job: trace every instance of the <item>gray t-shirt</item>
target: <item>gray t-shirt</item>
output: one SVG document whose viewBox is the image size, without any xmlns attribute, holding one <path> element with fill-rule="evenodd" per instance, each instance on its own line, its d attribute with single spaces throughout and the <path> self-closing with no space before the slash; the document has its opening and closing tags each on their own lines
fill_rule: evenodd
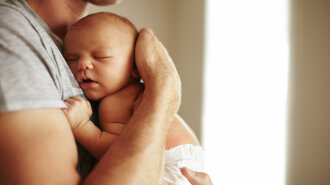
<svg viewBox="0 0 330 185">
<path fill-rule="evenodd" d="M 0 113 L 29 109 L 46 108 L 66 108 L 63 100 L 74 96 L 83 94 L 61 53 L 62 41 L 54 35 L 48 26 L 44 22 L 29 6 L 24 0 L 7 0 L 5 3 L 0 1 Z M 79 146 L 79 161 L 78 170 L 84 176 L 91 168 L 92 158 Z"/>
<path fill-rule="evenodd" d="M 11 111 L 15 111 L 27 109 L 44 108 L 65 108 L 63 100 L 73 96 L 82 94 L 81 90 L 60 52 L 61 42 L 51 31 L 49 27 L 38 17 L 24 0 L 10 0 L 5 3 L 0 3 L 0 72 L 0 113 Z M 57 46 L 54 41 L 59 45 Z"/>
</svg>

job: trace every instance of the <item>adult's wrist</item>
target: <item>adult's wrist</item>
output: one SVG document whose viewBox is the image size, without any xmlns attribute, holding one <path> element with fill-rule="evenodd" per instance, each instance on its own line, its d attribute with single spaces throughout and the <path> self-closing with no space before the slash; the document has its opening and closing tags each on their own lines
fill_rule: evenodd
<svg viewBox="0 0 330 185">
<path fill-rule="evenodd" d="M 149 99 L 146 101 L 150 101 L 151 104 L 155 104 L 158 107 L 167 108 L 170 113 L 172 112 L 173 116 L 178 111 L 181 101 L 181 84 L 180 80 L 178 76 L 171 77 L 167 76 L 169 77 L 152 79 L 148 82 L 150 83 L 145 84 L 145 89 L 144 98 Z"/>
</svg>

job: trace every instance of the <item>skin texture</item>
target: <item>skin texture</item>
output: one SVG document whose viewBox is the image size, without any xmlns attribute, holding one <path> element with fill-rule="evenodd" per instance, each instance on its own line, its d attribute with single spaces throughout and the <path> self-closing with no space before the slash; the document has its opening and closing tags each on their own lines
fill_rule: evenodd
<svg viewBox="0 0 330 185">
<path fill-rule="evenodd" d="M 90 174 L 82 181 L 77 173 L 76 168 L 78 157 L 74 139 L 68 122 L 62 110 L 58 109 L 45 109 L 27 110 L 0 114 L 0 183 L 6 185 L 23 185 L 45 184 L 49 185 L 98 184 L 144 184 L 149 185 L 161 184 L 162 164 L 163 153 L 165 145 L 166 135 L 170 125 L 170 121 L 178 110 L 181 94 L 181 86 L 179 77 L 173 63 L 166 50 L 154 35 L 150 29 L 141 29 L 135 50 L 137 67 L 141 76 L 145 83 L 145 95 L 139 107 L 126 127 L 125 131 L 104 155 Z M 29 4 L 59 37 L 63 39 L 67 28 L 84 15 L 87 2 L 80 0 L 27 0 Z M 97 4 L 107 4 L 116 3 L 116 1 L 101 1 Z"/>
</svg>

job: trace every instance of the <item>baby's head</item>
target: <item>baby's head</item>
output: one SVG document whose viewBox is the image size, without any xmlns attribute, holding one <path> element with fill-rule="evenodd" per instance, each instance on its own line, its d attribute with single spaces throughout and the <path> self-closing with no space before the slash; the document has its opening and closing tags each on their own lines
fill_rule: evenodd
<svg viewBox="0 0 330 185">
<path fill-rule="evenodd" d="M 114 93 L 126 86 L 135 76 L 136 72 L 134 62 L 134 54 L 135 42 L 137 34 L 137 29 L 130 21 L 123 17 L 110 13 L 103 12 L 89 15 L 80 20 L 69 29 L 64 39 L 64 56 L 70 68 L 83 91 L 88 98 L 94 100 L 99 100 L 106 96 Z"/>
</svg>

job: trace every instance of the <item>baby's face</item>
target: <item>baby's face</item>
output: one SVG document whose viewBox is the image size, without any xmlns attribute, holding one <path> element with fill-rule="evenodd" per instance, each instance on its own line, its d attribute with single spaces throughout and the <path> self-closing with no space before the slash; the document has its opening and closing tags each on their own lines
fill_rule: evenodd
<svg viewBox="0 0 330 185">
<path fill-rule="evenodd" d="M 134 36 L 124 33 L 115 27 L 111 27 L 103 25 L 94 25 L 71 29 L 67 34 L 64 40 L 64 56 L 70 68 L 83 91 L 88 98 L 94 100 L 98 100 L 106 96 L 114 93 L 126 86 L 130 79 L 133 71 L 134 40 Z"/>
</svg>

